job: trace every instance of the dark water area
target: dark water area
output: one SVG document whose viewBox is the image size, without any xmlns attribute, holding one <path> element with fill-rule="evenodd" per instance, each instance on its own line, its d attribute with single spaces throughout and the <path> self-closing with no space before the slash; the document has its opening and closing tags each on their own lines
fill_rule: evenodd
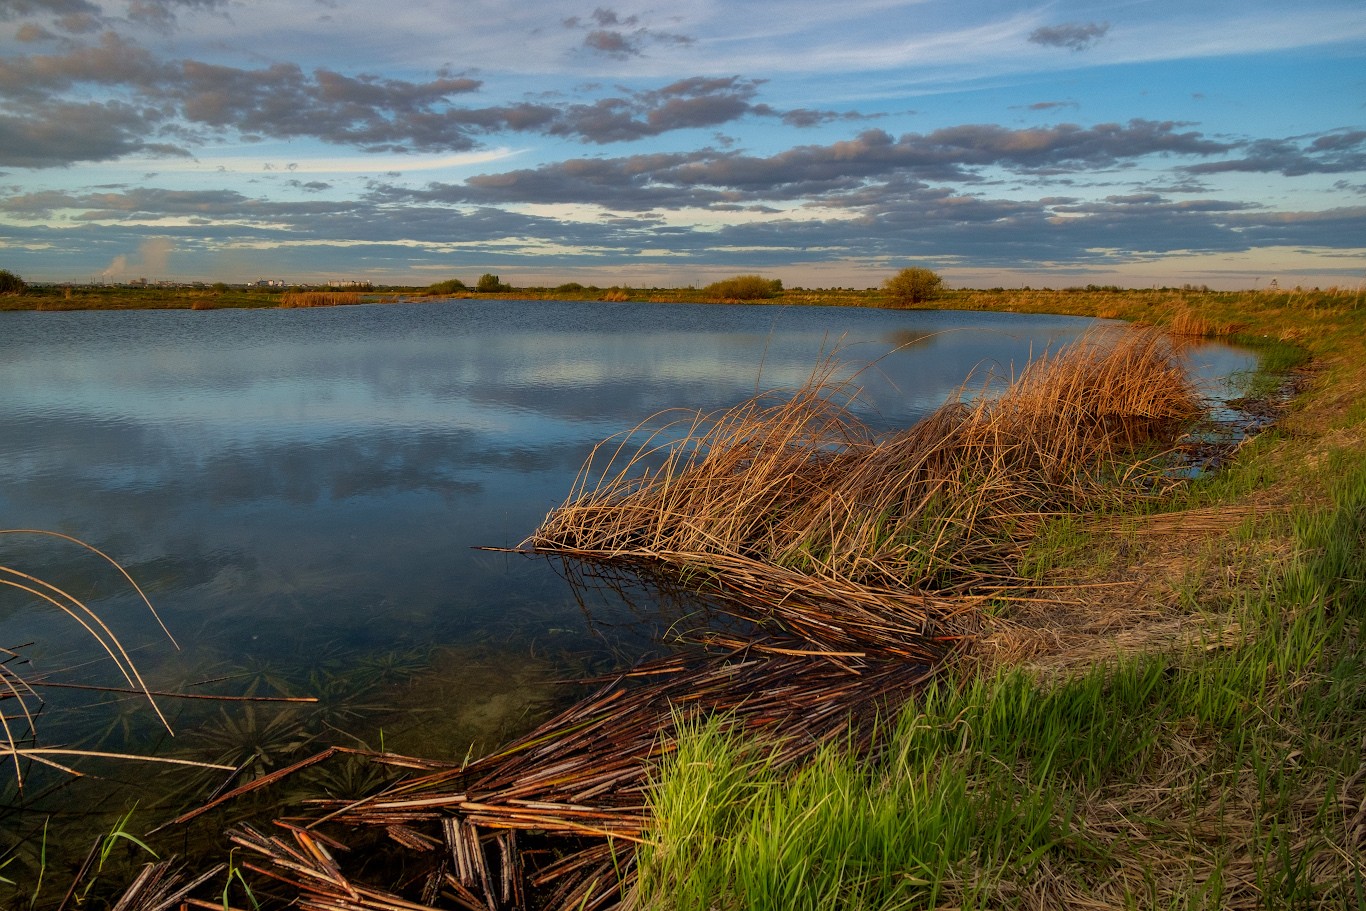
<svg viewBox="0 0 1366 911">
<path fill-rule="evenodd" d="M 833 351 L 864 390 L 856 406 L 865 420 L 885 429 L 911 424 L 960 389 L 1016 374 L 1032 356 L 1068 343 L 1095 321 L 1055 316 L 787 307 L 540 302 L 497 300 L 305 310 L 0 313 L 0 527 L 53 530 L 88 541 L 119 561 L 145 589 L 180 647 L 172 647 L 123 580 L 102 561 L 61 540 L 0 535 L 0 566 L 16 567 L 64 587 L 107 621 L 153 689 L 203 693 L 317 696 L 309 708 L 160 700 L 177 734 L 167 737 L 144 702 L 52 688 L 37 724 L 40 744 L 196 757 L 259 769 L 327 743 L 360 744 L 447 758 L 481 752 L 528 728 L 575 692 L 554 682 L 612 670 L 656 649 L 647 593 L 626 602 L 608 592 L 578 592 L 546 561 L 474 549 L 516 546 L 565 497 L 593 444 L 666 408 L 720 410 L 764 389 L 798 386 Z M 112 666 L 70 618 L 15 589 L 0 590 L 0 647 L 23 647 L 25 677 L 117 685 Z M 1227 378 L 1256 365 L 1248 353 L 1210 344 L 1190 350 L 1191 369 L 1214 394 L 1226 393 Z M 109 810 L 125 806 L 144 775 L 119 766 L 109 783 L 87 788 Z M 63 789 L 50 799 L 70 808 L 77 792 Z M 13 771 L 0 772 L 14 803 Z"/>
</svg>

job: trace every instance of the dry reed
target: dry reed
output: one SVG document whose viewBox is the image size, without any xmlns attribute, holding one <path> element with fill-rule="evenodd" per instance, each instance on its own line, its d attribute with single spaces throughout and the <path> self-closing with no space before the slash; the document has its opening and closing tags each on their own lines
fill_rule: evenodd
<svg viewBox="0 0 1366 911">
<path fill-rule="evenodd" d="M 279 306 L 283 308 L 298 308 L 321 307 L 344 305 L 353 305 L 361 303 L 361 297 L 359 293 L 353 292 L 332 292 L 309 291 L 305 292 L 287 292 L 281 296 Z"/>
<path fill-rule="evenodd" d="M 1164 336 L 1148 329 L 1090 334 L 1062 351 L 1035 361 L 999 396 L 958 397 L 909 430 L 878 437 L 850 411 L 854 391 L 826 364 L 790 396 L 760 395 L 718 415 L 694 415 L 643 424 L 626 437 L 601 444 L 587 462 L 567 502 L 552 512 L 523 546 L 586 560 L 649 566 L 723 595 L 733 589 L 741 599 L 779 607 L 806 598 L 829 604 L 917 602 L 916 623 L 961 614 L 960 596 L 1015 582 L 1011 559 L 1047 514 L 1153 492 L 1163 476 L 1152 455 L 1169 447 L 1175 429 L 1198 414 L 1199 400 Z"/>
<path fill-rule="evenodd" d="M 1239 330 L 1238 325 L 1215 323 L 1195 313 L 1187 306 L 1175 311 L 1166 324 L 1167 331 L 1178 340 L 1187 339 L 1204 339 L 1230 336 Z"/>
</svg>

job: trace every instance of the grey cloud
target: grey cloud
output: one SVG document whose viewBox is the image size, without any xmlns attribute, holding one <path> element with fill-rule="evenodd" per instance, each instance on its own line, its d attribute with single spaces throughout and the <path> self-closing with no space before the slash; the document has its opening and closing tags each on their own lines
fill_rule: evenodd
<svg viewBox="0 0 1366 911">
<path fill-rule="evenodd" d="M 1057 101 L 1048 101 L 1046 102 L 1039 102 L 1028 105 L 1028 110 L 1035 111 L 1043 111 L 1054 110 L 1062 108 L 1078 108 L 1077 102 Z"/>
<path fill-rule="evenodd" d="M 560 105 L 527 102 L 485 107 L 464 107 L 455 98 L 478 91 L 481 81 L 440 71 L 432 80 L 418 82 L 318 69 L 308 73 L 288 62 L 251 70 L 188 60 L 160 63 L 145 50 L 109 32 L 97 44 L 75 48 L 60 54 L 19 56 L 0 60 L 0 89 L 11 104 L 10 117 L 26 116 L 28 130 L 10 129 L 11 138 L 25 143 L 41 138 L 45 121 L 55 134 L 63 134 L 63 125 L 51 121 L 53 112 L 88 85 L 129 94 L 142 106 L 144 136 L 120 136 L 121 143 L 68 143 L 66 153 L 52 140 L 30 151 L 19 145 L 7 150 L 9 162 L 29 161 L 36 168 L 111 157 L 111 149 L 144 149 L 156 131 L 185 147 L 205 140 L 204 128 L 230 135 L 235 131 L 241 139 L 311 137 L 372 151 L 463 151 L 476 147 L 482 134 L 506 131 L 540 132 L 598 143 L 629 141 L 682 129 L 714 127 L 748 115 L 771 116 L 774 110 L 753 100 L 761 81 L 732 77 L 682 79 L 656 90 L 630 91 L 584 103 Z"/>
<path fill-rule="evenodd" d="M 546 202 L 589 202 L 611 209 L 633 209 L 703 205 L 726 199 L 720 192 L 682 186 L 665 177 L 681 164 L 707 154 L 703 152 L 686 155 L 664 154 L 631 156 L 617 159 L 575 159 L 538 168 L 471 177 L 464 186 L 440 185 L 430 188 L 444 201 L 462 201 L 492 203 L 533 199 Z"/>
<path fill-rule="evenodd" d="M 980 168 L 995 166 L 1027 172 L 1056 167 L 1106 166 L 1152 154 L 1210 155 L 1232 148 L 1192 132 L 1180 132 L 1175 124 L 1133 120 L 1127 125 L 1103 124 L 1088 128 L 1067 124 L 1049 128 L 1013 130 L 995 126 L 969 125 L 896 138 L 882 130 L 866 130 L 853 139 L 826 145 L 803 145 L 766 158 L 708 148 L 684 154 L 641 155 L 610 159 L 573 159 L 536 168 L 474 176 L 464 186 L 442 185 L 435 193 L 444 202 L 575 202 L 597 204 L 610 209 L 637 210 L 668 206 L 740 205 L 804 199 L 820 205 L 853 206 L 872 205 L 887 187 L 923 186 L 923 181 L 974 181 Z"/>
<path fill-rule="evenodd" d="M 1175 202 L 1156 192 L 1111 195 L 1100 201 L 1083 203 L 1060 204 L 1053 207 L 1056 212 L 1070 214 L 1093 214 L 1102 213 L 1114 216 L 1140 216 L 1146 218 L 1158 210 L 1171 213 L 1220 212 L 1237 212 L 1262 209 L 1260 205 L 1244 202 L 1236 202 L 1213 199 L 1181 201 Z"/>
<path fill-rule="evenodd" d="M 46 29 L 31 23 L 25 23 L 15 32 L 15 39 L 22 43 L 34 43 L 42 41 L 49 41 L 57 39 L 56 35 Z"/>
<path fill-rule="evenodd" d="M 1069 164 L 1110 165 L 1122 160 L 1158 153 L 1206 156 L 1229 151 L 1234 145 L 1207 139 L 1196 131 L 1177 132 L 1183 123 L 1134 119 L 1125 124 L 1106 123 L 1087 128 L 1074 124 L 1061 124 L 1053 127 L 1012 130 L 994 125 L 969 125 L 940 129 L 924 138 L 928 146 L 957 154 L 970 163 L 1000 163 L 1026 167 Z"/>
<path fill-rule="evenodd" d="M 901 177 L 852 193 L 859 203 L 840 217 L 789 219 L 783 216 L 713 229 L 662 225 L 650 217 L 612 219 L 601 223 L 581 223 L 520 215 L 491 208 L 466 209 L 458 187 L 443 199 L 437 186 L 416 197 L 399 188 L 374 186 L 370 198 L 342 201 L 274 202 L 228 194 L 179 195 L 171 191 L 113 191 L 66 201 L 96 206 L 113 222 L 123 213 L 133 222 L 126 228 L 77 220 L 75 228 L 3 228 L 7 241 L 44 244 L 59 262 L 78 263 L 93 255 L 107 258 L 135 247 L 146 238 L 134 215 L 205 213 L 225 220 L 163 231 L 176 245 L 178 262 L 220 243 L 243 243 L 264 251 L 275 241 L 309 241 L 315 267 L 345 269 L 362 260 L 371 267 L 407 270 L 423 260 L 450 269 L 499 263 L 513 269 L 546 242 L 581 251 L 556 258 L 564 269 L 602 264 L 627 255 L 635 262 L 699 263 L 748 269 L 793 262 L 875 257 L 965 258 L 985 266 L 1018 267 L 1047 261 L 1107 266 L 1162 253 L 1240 251 L 1265 243 L 1353 249 L 1366 234 L 1366 208 L 1272 216 L 1241 203 L 1216 200 L 1172 201 L 1153 193 L 1132 193 L 1086 204 L 1067 199 L 1014 200 L 968 195 Z M 453 237 L 481 240 L 477 250 L 453 252 L 444 245 Z M 9 199 L 10 210 L 64 202 L 50 198 Z"/>
<path fill-rule="evenodd" d="M 782 121 L 787 125 L 801 128 L 817 126 L 826 123 L 842 121 L 857 121 L 875 119 L 878 115 L 865 115 L 855 112 L 838 112 L 800 108 L 787 111 L 781 114 Z"/>
<path fill-rule="evenodd" d="M 111 87 L 125 85 L 149 90 L 164 78 L 167 71 L 145 50 L 128 42 L 111 32 L 106 32 L 97 45 L 78 47 L 62 54 L 15 57 L 0 60 L 0 90 L 12 104 L 35 103 L 45 105 L 54 102 L 53 93 L 68 89 L 79 83 Z"/>
<path fill-rule="evenodd" d="M 0 200 L 0 211 L 31 217 L 48 217 L 58 210 L 84 210 L 77 220 L 103 220 L 139 215 L 167 216 L 174 215 L 211 215 L 219 217 L 244 215 L 250 203 L 249 199 L 236 191 L 221 190 L 209 191 L 176 191 L 152 188 L 138 188 L 79 194 L 51 191 L 16 195 Z"/>
<path fill-rule="evenodd" d="M 599 7 L 595 9 L 592 15 L 592 19 L 599 25 L 604 27 L 620 25 L 624 25 L 631 26 L 637 24 L 638 20 L 637 16 L 632 15 L 623 20 L 616 11 L 606 8 Z"/>
<path fill-rule="evenodd" d="M 568 106 L 545 131 L 553 135 L 575 136 L 599 144 L 634 140 L 680 129 L 710 127 L 729 122 L 749 114 L 769 115 L 774 112 L 765 105 L 751 103 L 761 82 L 733 76 L 720 78 L 696 77 L 677 81 L 657 90 L 631 93 L 624 97 L 602 99 L 594 103 Z"/>
<path fill-rule="evenodd" d="M 1361 238 L 1366 237 L 1366 205 L 1318 212 L 1260 213 L 1255 217 L 1233 222 L 1250 246 L 1295 246 L 1300 245 L 1352 249 L 1361 247 Z M 1359 264 L 1354 271 L 1359 275 Z"/>
<path fill-rule="evenodd" d="M 88 34 L 99 30 L 104 24 L 103 19 L 97 15 L 81 12 L 59 17 L 55 22 L 62 30 L 72 34 Z"/>
<path fill-rule="evenodd" d="M 581 45 L 589 51 L 620 59 L 645 55 L 645 46 L 651 44 L 692 44 L 694 39 L 684 35 L 654 30 L 642 24 L 639 16 L 633 15 L 623 17 L 611 8 L 597 7 L 586 21 L 576 16 L 565 19 L 562 23 L 566 29 L 587 31 Z"/>
<path fill-rule="evenodd" d="M 1319 135 L 1306 145 L 1295 139 L 1261 139 L 1246 144 L 1246 155 L 1237 159 L 1188 166 L 1185 170 L 1193 174 L 1207 174 L 1231 172 L 1278 172 L 1286 176 L 1301 176 L 1314 173 L 1346 173 L 1366 170 L 1366 131 L 1345 129 Z"/>
<path fill-rule="evenodd" d="M 120 102 L 78 104 L 63 103 L 46 107 L 41 116 L 0 114 L 0 166 L 42 168 L 66 165 L 74 160 L 93 161 L 110 160 L 148 149 L 148 144 L 142 139 L 152 126 L 143 110 Z"/>
<path fill-rule="evenodd" d="M 1093 45 L 1108 32 L 1110 26 L 1108 22 L 1092 23 L 1070 23 L 1041 27 L 1032 31 L 1028 38 L 1030 42 L 1045 46 L 1068 48 L 1074 51 L 1082 51 Z"/>
<path fill-rule="evenodd" d="M 0 7 L 0 20 L 10 20 L 39 15 L 52 15 L 57 16 L 78 14 L 101 15 L 102 11 L 99 6 L 86 0 L 6 0 Z"/>
<path fill-rule="evenodd" d="M 993 125 L 969 125 L 940 129 L 928 134 L 905 134 L 897 140 L 883 130 L 867 130 L 853 140 L 822 146 L 803 146 L 767 159 L 732 157 L 687 167 L 685 178 L 703 184 L 751 187 L 833 181 L 906 171 L 925 179 L 958 180 L 973 179 L 973 168 L 995 166 L 1022 170 L 1073 165 L 1105 166 L 1155 153 L 1206 155 L 1226 150 L 1229 146 L 1204 139 L 1198 132 L 1176 132 L 1176 124 L 1134 120 L 1125 125 L 1103 124 L 1088 128 L 1067 124 L 1046 128 L 1013 130 Z"/>
<path fill-rule="evenodd" d="M 621 32 L 606 30 L 595 30 L 588 33 L 584 39 L 584 47 L 612 56 L 619 57 L 638 56 L 642 53 L 640 47 L 629 39 Z"/>
<path fill-rule="evenodd" d="M 227 6 L 227 0 L 130 0 L 127 15 L 130 20 L 162 30 L 168 30 L 175 24 L 178 12 L 185 10 L 210 10 Z"/>
<path fill-rule="evenodd" d="M 481 85 L 476 79 L 443 77 L 422 84 L 367 76 L 351 77 L 328 70 L 316 70 L 310 77 L 293 64 L 278 64 L 262 70 L 245 70 L 186 61 L 181 66 L 181 78 L 172 90 L 188 120 L 212 126 L 279 137 L 314 136 L 330 141 L 378 149 L 431 148 L 462 150 L 475 146 L 458 117 L 438 106 L 451 96 L 471 92 Z"/>
</svg>

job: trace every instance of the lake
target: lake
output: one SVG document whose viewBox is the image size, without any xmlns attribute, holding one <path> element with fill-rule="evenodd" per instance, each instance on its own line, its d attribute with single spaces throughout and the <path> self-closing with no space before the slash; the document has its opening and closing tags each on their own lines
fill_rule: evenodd
<svg viewBox="0 0 1366 911">
<path fill-rule="evenodd" d="M 861 416 L 886 429 L 913 423 L 960 388 L 1017 373 L 1030 357 L 1069 342 L 1095 321 L 1055 316 L 834 308 L 472 300 L 305 310 L 0 313 L 0 527 L 54 530 L 88 541 L 119 561 L 143 587 L 180 646 L 173 648 L 113 568 L 64 540 L 0 535 L 0 562 L 63 586 L 106 620 L 154 689 L 200 693 L 317 696 L 312 707 L 160 700 L 178 736 L 169 739 L 143 701 L 50 688 L 38 727 L 42 744 L 191 756 L 262 768 L 335 741 L 454 759 L 483 751 L 533 725 L 575 691 L 554 682 L 618 668 L 657 647 L 647 596 L 577 591 L 545 560 L 477 550 L 479 546 L 514 547 L 564 498 L 593 444 L 666 408 L 720 410 L 764 389 L 798 386 L 831 353 L 859 375 Z M 12 589 L 0 591 L 0 646 L 23 647 L 26 678 L 116 685 L 112 668 L 70 618 Z M 1192 372 L 1216 395 L 1224 378 L 1256 366 L 1252 354 L 1204 344 L 1189 353 Z M 121 766 L 113 780 L 141 781 Z"/>
</svg>

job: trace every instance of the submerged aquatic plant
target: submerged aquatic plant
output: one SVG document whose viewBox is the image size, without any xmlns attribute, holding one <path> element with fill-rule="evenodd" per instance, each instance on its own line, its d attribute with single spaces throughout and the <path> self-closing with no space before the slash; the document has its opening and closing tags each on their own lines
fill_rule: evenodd
<svg viewBox="0 0 1366 911">
<path fill-rule="evenodd" d="M 33 671 L 21 652 L 24 647 L 0 648 L 0 753 L 13 778 L 0 778 L 0 817 L 7 824 L 0 828 L 0 869 L 9 874 L 0 879 L 29 908 L 48 900 L 44 890 L 56 861 L 48 839 L 53 805 L 65 812 L 67 808 L 50 800 L 70 781 L 83 775 L 80 766 L 93 759 L 224 770 L 232 767 L 189 759 L 44 744 L 39 738 L 38 719 L 45 706 L 41 690 L 56 687 L 144 698 L 167 733 L 172 733 L 170 724 L 156 701 L 159 694 L 150 689 L 110 623 L 70 590 L 14 565 L 0 563 L 0 588 L 20 593 L 38 604 L 54 608 L 85 632 L 96 644 L 125 686 L 113 686 L 53 679 L 53 675 Z M 72 901 L 84 905 L 111 864 L 111 857 L 120 846 L 132 846 L 152 854 L 150 847 L 130 831 L 131 810 L 102 835 L 71 880 L 63 908 Z M 0 530 L 0 536 L 20 535 L 60 541 L 97 557 L 115 569 L 140 600 L 173 645 L 175 641 L 141 588 L 121 565 L 94 546 L 64 534 L 39 530 Z M 32 784 L 34 765 L 59 772 L 59 785 Z M 116 717 L 102 739 L 132 723 L 125 717 Z M 52 844 L 70 845 L 71 832 L 52 833 Z M 69 817 L 79 823 L 83 821 L 78 810 Z M 144 905 L 120 904 L 130 909 Z"/>
<path fill-rule="evenodd" d="M 18 649 L 0 649 L 5 658 L 0 663 L 0 754 L 12 759 L 16 783 L 22 788 L 26 760 L 74 774 L 79 774 L 64 762 L 75 758 L 100 756 L 180 763 L 184 761 L 93 751 L 42 747 L 37 744 L 36 720 L 43 701 L 37 690 L 47 682 L 43 676 L 27 678 L 16 669 L 23 663 Z M 94 640 L 112 663 L 129 690 L 144 697 L 163 725 L 170 731 L 170 725 L 125 648 L 108 624 L 93 609 L 65 589 L 16 567 L 0 564 L 0 586 L 17 590 L 62 612 Z M 48 537 L 69 543 L 97 556 L 114 568 L 134 591 L 173 645 L 175 641 L 145 594 L 124 568 L 102 551 L 87 543 L 57 532 L 29 529 L 2 529 L 0 534 Z"/>
</svg>

